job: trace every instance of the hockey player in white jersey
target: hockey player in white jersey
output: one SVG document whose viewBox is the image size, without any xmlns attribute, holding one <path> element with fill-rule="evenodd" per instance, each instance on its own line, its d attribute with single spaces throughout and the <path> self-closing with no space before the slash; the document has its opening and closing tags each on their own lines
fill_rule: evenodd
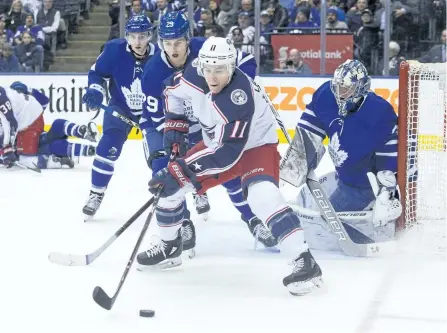
<svg viewBox="0 0 447 333">
<path fill-rule="evenodd" d="M 86 125 L 78 125 L 63 119 L 55 120 L 48 132 L 44 132 L 43 112 L 49 102 L 48 98 L 38 90 L 29 88 L 21 82 L 16 81 L 9 87 L 0 87 L 0 164 L 10 168 L 18 162 L 27 167 L 43 169 L 50 168 L 74 167 L 73 157 L 86 156 L 93 156 L 95 152 L 95 146 L 78 143 L 70 143 L 66 138 L 73 136 L 95 142 L 97 131 L 93 123 Z"/>
<path fill-rule="evenodd" d="M 394 222 L 401 214 L 402 208 L 397 196 L 396 174 L 397 170 L 397 117 L 391 105 L 381 97 L 370 91 L 370 78 L 364 65 L 356 60 L 348 60 L 337 68 L 331 81 L 324 83 L 314 94 L 297 124 L 295 137 L 286 155 L 286 159 L 281 165 L 280 178 L 297 187 L 305 183 L 309 171 L 317 167 L 325 151 L 322 139 L 329 137 L 328 151 L 336 170 L 321 177 L 320 183 L 336 212 L 371 210 L 372 219 L 342 221 L 349 236 L 355 243 L 364 244 L 389 240 L 394 237 Z M 310 247 L 323 250 L 341 250 L 330 226 L 320 216 L 318 206 L 307 187 L 303 187 L 297 198 L 298 212 L 302 206 L 308 211 L 301 209 L 300 219 Z M 315 216 L 308 213 L 314 210 Z"/>
<path fill-rule="evenodd" d="M 185 124 L 184 101 L 189 100 L 192 104 L 192 111 L 202 127 L 203 140 L 188 151 L 185 157 L 179 158 L 155 174 L 149 183 L 149 188 L 152 193 L 161 192 L 156 211 L 157 222 L 160 227 L 160 242 L 138 255 L 137 259 L 140 265 L 169 267 L 181 264 L 182 243 L 180 230 L 185 212 L 182 203 L 186 193 L 196 191 L 200 194 L 211 188 L 236 177 L 241 177 L 243 191 L 252 210 L 270 230 L 280 245 L 281 254 L 291 259 L 292 272 L 283 279 L 283 283 L 293 295 L 299 295 L 309 292 L 316 286 L 320 286 L 322 272 L 305 243 L 298 216 L 287 205 L 278 188 L 279 174 L 279 154 L 277 148 L 278 142 L 275 119 L 271 111 L 266 94 L 255 82 L 236 67 L 236 51 L 232 42 L 224 38 L 209 38 L 200 49 L 199 58 L 189 65 L 183 73 L 178 73 L 166 80 L 165 99 L 165 140 L 169 140 L 173 132 L 184 129 Z"/>
</svg>

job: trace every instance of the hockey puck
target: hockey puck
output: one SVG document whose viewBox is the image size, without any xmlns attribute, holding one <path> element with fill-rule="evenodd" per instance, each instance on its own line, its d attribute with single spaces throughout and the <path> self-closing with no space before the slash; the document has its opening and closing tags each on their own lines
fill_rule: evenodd
<svg viewBox="0 0 447 333">
<path fill-rule="evenodd" d="M 155 313 L 155 311 L 153 310 L 140 310 L 140 316 L 143 317 L 154 317 Z"/>
</svg>

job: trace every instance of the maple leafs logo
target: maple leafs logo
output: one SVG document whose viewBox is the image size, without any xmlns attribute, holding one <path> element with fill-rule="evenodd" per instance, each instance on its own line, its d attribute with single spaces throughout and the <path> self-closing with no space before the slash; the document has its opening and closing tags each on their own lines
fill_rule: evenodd
<svg viewBox="0 0 447 333">
<path fill-rule="evenodd" d="M 145 97 L 142 91 L 141 79 L 137 78 L 131 83 L 129 90 L 127 87 L 123 86 L 121 88 L 123 94 L 126 100 L 126 102 L 129 108 L 135 110 L 141 110 Z"/>
<path fill-rule="evenodd" d="M 340 149 L 340 144 L 339 140 L 338 133 L 335 133 L 332 137 L 329 144 L 328 148 L 331 159 L 335 166 L 336 167 L 341 167 L 341 166 L 345 161 L 348 157 L 348 155 L 345 151 Z"/>
</svg>

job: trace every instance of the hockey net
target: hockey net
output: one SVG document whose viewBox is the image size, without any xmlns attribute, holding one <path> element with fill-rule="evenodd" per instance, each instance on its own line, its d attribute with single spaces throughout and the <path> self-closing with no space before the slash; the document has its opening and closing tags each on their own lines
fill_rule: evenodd
<svg viewBox="0 0 447 333">
<path fill-rule="evenodd" d="M 408 61 L 401 64 L 399 76 L 398 165 L 398 180 L 403 208 L 403 213 L 397 224 L 397 231 L 412 238 L 417 238 L 417 242 L 412 242 L 413 246 L 419 245 L 418 251 L 446 253 L 447 193 L 447 125 L 446 64 L 424 64 L 413 61 Z"/>
</svg>

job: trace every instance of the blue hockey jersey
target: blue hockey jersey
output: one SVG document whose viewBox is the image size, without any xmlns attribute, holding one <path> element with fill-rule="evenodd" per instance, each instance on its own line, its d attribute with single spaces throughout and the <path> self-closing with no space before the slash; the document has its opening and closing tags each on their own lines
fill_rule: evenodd
<svg viewBox="0 0 447 333">
<path fill-rule="evenodd" d="M 157 49 L 153 44 L 149 43 L 149 47 L 147 57 L 143 59 L 136 59 L 133 54 L 126 40 L 124 39 L 115 39 L 106 43 L 105 47 L 88 73 L 88 85 L 97 84 L 103 86 L 107 79 L 109 83 L 110 100 L 109 105 L 116 106 L 128 116 L 141 116 L 142 112 L 142 107 L 145 97 L 142 91 L 141 79 L 146 62 L 154 55 Z"/>
<path fill-rule="evenodd" d="M 164 52 L 160 51 L 155 54 L 147 63 L 144 69 L 142 81 L 143 92 L 146 97 L 146 101 L 144 104 L 143 115 L 140 121 L 140 126 L 142 130 L 146 130 L 150 128 L 155 128 L 159 131 L 162 131 L 164 127 L 164 113 L 162 105 L 162 97 L 164 88 L 163 81 L 176 72 L 183 70 L 177 69 L 170 64 Z M 240 68 L 243 72 L 253 78 L 256 73 L 256 62 L 253 55 L 238 52 L 236 66 Z M 198 57 L 198 54 L 206 38 L 200 38 L 196 37 L 191 39 L 189 46 L 189 51 L 185 67 Z"/>
<path fill-rule="evenodd" d="M 356 187 L 371 187 L 366 174 L 371 171 L 375 174 L 379 171 L 386 170 L 397 172 L 397 116 L 392 106 L 385 100 L 371 91 L 361 103 L 356 112 L 348 112 L 347 116 L 342 119 L 339 115 L 339 109 L 335 97 L 330 88 L 329 80 L 321 86 L 313 95 L 312 100 L 301 117 L 297 126 L 314 134 L 320 136 L 322 140 L 328 135 L 330 141 L 328 147 L 330 156 L 340 180 L 348 185 Z"/>
</svg>

